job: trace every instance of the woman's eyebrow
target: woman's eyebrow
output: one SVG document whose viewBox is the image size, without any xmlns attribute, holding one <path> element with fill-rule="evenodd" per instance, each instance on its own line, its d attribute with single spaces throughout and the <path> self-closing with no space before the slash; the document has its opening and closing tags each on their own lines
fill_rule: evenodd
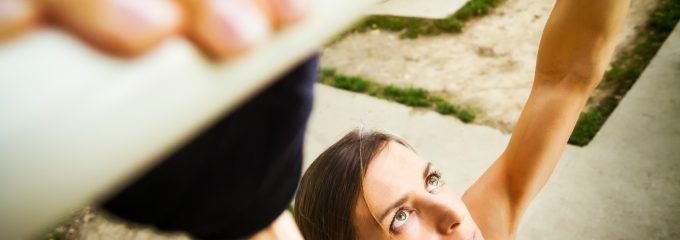
<svg viewBox="0 0 680 240">
<path fill-rule="evenodd" d="M 394 203 L 383 212 L 380 217 L 380 222 L 384 221 L 385 217 L 390 213 L 392 209 L 396 208 L 403 204 L 407 201 L 408 197 L 407 195 L 403 195 L 399 200 Z"/>
<path fill-rule="evenodd" d="M 407 201 L 408 197 L 407 195 L 403 195 L 399 200 L 394 203 L 389 207 L 385 210 L 383 212 L 380 216 L 380 222 L 384 221 L 384 218 L 389 214 L 391 210 L 398 207 L 403 204 Z M 428 162 L 428 163 L 423 172 L 423 179 L 428 178 L 426 177 L 430 174 L 429 173 L 432 163 Z"/>
<path fill-rule="evenodd" d="M 423 175 L 423 179 L 426 179 L 429 174 L 431 166 L 432 166 L 432 163 L 430 162 L 429 161 L 425 169 L 424 170 Z"/>
</svg>

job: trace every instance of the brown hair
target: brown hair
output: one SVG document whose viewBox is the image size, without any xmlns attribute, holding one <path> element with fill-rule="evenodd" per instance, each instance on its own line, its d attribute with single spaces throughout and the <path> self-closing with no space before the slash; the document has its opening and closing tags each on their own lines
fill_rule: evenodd
<svg viewBox="0 0 680 240">
<path fill-rule="evenodd" d="M 370 160 L 382 150 L 388 142 L 394 141 L 407 147 L 411 148 L 406 142 L 396 136 L 375 131 L 369 131 L 361 129 L 355 129 L 347 134 L 341 139 L 326 150 L 313 162 L 302 177 L 298 191 L 295 198 L 295 219 L 305 239 L 356 239 L 356 228 L 353 222 L 356 201 L 362 189 L 362 180 Z"/>
</svg>

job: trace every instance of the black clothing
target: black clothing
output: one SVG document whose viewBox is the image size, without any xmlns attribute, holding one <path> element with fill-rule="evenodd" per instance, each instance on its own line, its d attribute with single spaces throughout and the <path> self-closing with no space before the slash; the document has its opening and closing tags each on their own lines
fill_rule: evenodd
<svg viewBox="0 0 680 240">
<path fill-rule="evenodd" d="M 313 99 L 313 85 L 317 71 L 317 57 L 315 56 L 292 71 L 278 81 L 170 156 L 139 179 L 103 204 L 103 208 L 116 215 L 131 221 L 150 224 L 162 230 L 180 230 L 200 239 L 230 239 L 246 237 L 266 227 L 288 207 L 295 191 L 301 174 L 303 138 Z"/>
</svg>

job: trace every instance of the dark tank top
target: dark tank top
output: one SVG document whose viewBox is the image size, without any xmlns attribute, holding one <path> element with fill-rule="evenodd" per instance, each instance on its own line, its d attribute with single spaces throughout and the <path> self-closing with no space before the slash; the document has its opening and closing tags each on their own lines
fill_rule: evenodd
<svg viewBox="0 0 680 240">
<path fill-rule="evenodd" d="M 317 56 L 314 56 L 288 73 L 269 87 L 195 138 L 116 195 L 101 205 L 105 210 L 130 221 L 152 225 L 161 230 L 182 231 L 201 239 L 236 239 L 249 236 L 266 227 L 288 207 L 295 191 L 301 174 L 303 141 L 306 124 L 312 107 L 314 82 L 317 71 Z"/>
</svg>

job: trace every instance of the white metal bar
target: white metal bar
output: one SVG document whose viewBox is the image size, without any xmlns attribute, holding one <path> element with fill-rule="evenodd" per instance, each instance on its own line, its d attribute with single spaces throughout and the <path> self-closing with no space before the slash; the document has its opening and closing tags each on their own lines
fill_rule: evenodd
<svg viewBox="0 0 680 240">
<path fill-rule="evenodd" d="M 16 41 L 0 46 L 0 239 L 24 239 L 33 236 L 70 212 L 113 190 L 140 171 L 152 165 L 157 160 L 218 117 L 228 112 L 259 90 L 265 87 L 279 74 L 305 58 L 327 39 L 333 36 L 360 16 L 362 10 L 375 1 L 359 0 L 320 0 L 305 20 L 278 33 L 272 40 L 237 59 L 225 63 L 215 64 L 205 59 L 192 45 L 182 38 L 170 39 L 143 57 L 128 60 L 114 58 L 100 53 L 61 31 L 47 29 L 30 34 Z"/>
</svg>

